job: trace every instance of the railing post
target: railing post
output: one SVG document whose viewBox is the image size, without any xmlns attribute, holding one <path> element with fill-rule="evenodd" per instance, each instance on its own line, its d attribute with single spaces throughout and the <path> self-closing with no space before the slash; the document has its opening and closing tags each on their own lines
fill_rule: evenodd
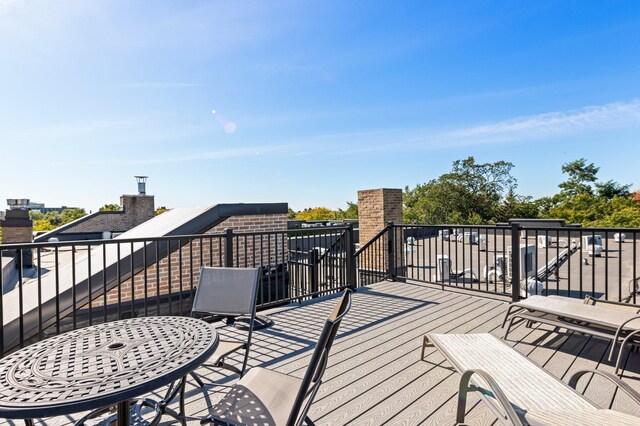
<svg viewBox="0 0 640 426">
<path fill-rule="evenodd" d="M 309 251 L 310 275 L 310 282 L 312 297 L 314 298 L 318 297 L 319 285 L 318 266 L 319 251 L 315 248 Z"/>
<path fill-rule="evenodd" d="M 355 247 L 354 236 L 353 223 L 349 223 L 346 232 L 346 272 L 347 284 L 351 289 L 355 289 L 357 286 L 357 262 L 355 256 Z"/>
<path fill-rule="evenodd" d="M 395 233 L 394 224 L 391 220 L 387 225 L 388 253 L 387 251 L 388 261 L 388 267 L 387 274 L 391 281 L 396 281 L 396 276 L 395 240 Z"/>
<path fill-rule="evenodd" d="M 224 233 L 225 231 L 225 267 L 234 267 L 233 256 L 233 228 L 225 228 Z"/>
<path fill-rule="evenodd" d="M 514 222 L 511 229 L 511 241 L 512 245 L 511 250 L 511 263 L 512 267 L 511 269 L 512 301 L 517 303 L 520 299 L 520 228 L 518 224 Z"/>
</svg>

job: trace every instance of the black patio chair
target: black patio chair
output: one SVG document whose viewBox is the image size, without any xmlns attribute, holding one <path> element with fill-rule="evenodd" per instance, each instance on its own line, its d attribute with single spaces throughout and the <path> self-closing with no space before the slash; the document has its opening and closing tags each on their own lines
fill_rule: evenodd
<svg viewBox="0 0 640 426">
<path fill-rule="evenodd" d="M 218 347 L 208 362 L 202 365 L 226 369 L 238 374 L 240 378 L 244 375 L 248 361 L 256 311 L 256 300 L 261 268 L 226 268 L 202 267 L 194 299 L 191 316 L 210 316 L 225 321 L 230 325 L 238 316 L 249 316 L 248 328 L 245 340 L 220 339 Z M 244 350 L 244 355 L 241 369 L 225 361 L 229 355 Z M 191 375 L 201 388 L 205 385 L 197 373 L 192 371 Z"/>
<path fill-rule="evenodd" d="M 249 370 L 212 409 L 212 414 L 201 421 L 202 424 L 224 425 L 256 425 L 299 426 L 303 424 L 315 425 L 307 414 L 322 381 L 322 377 L 327 366 L 328 356 L 342 319 L 351 307 L 351 290 L 345 290 L 334 309 L 325 322 L 305 375 L 302 379 L 282 373 L 257 367 Z"/>
<path fill-rule="evenodd" d="M 227 324 L 233 323 L 238 316 L 249 316 L 250 320 L 247 327 L 246 340 L 220 339 L 218 346 L 209 360 L 203 366 L 225 369 L 237 374 L 242 378 L 245 372 L 248 361 L 254 324 L 256 308 L 256 298 L 261 268 L 232 268 L 202 267 L 194 299 L 191 316 L 208 316 L 220 321 L 226 319 Z M 144 407 L 153 409 L 157 412 L 150 425 L 158 425 L 163 415 L 167 414 L 185 423 L 184 410 L 184 397 L 186 378 L 182 378 L 179 382 L 175 382 L 170 385 L 161 401 L 156 402 L 146 398 L 137 400 L 140 409 Z M 232 354 L 243 350 L 244 354 L 241 369 L 227 362 L 227 357 Z M 168 405 L 179 395 L 180 413 L 175 412 Z M 190 374 L 200 387 L 204 387 L 205 383 L 194 370 Z M 228 386 L 213 382 L 208 384 L 213 385 Z"/>
</svg>

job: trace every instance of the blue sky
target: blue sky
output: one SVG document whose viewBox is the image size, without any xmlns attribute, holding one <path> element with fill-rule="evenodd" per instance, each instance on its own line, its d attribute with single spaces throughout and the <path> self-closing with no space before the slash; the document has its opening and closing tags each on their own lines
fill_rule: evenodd
<svg viewBox="0 0 640 426">
<path fill-rule="evenodd" d="M 51 205 L 78 205 L 93 210 L 135 190 L 134 174 L 149 174 L 148 192 L 156 196 L 156 206 L 178 207 L 227 202 L 288 202 L 295 210 L 310 206 L 346 207 L 346 200 L 356 200 L 358 189 L 413 186 L 449 171 L 452 161 L 472 155 L 481 162 L 513 161 L 520 193 L 536 196 L 553 194 L 562 180 L 561 164 L 584 156 L 601 167 L 600 177 L 640 186 L 638 171 L 640 113 L 640 3 L 632 1 L 443 2 L 345 1 L 60 1 L 0 0 L 0 146 L 2 150 L 0 198 L 28 198 Z"/>
</svg>

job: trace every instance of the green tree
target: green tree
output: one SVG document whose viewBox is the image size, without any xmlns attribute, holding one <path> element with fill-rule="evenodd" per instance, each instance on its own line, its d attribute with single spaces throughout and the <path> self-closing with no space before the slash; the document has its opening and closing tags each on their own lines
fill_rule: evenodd
<svg viewBox="0 0 640 426">
<path fill-rule="evenodd" d="M 539 215 L 539 204 L 532 200 L 532 197 L 528 196 L 521 196 L 515 193 L 514 189 L 510 189 L 507 194 L 502 204 L 498 208 L 498 212 L 496 217 L 497 221 L 507 221 L 513 218 L 537 218 Z"/>
<path fill-rule="evenodd" d="M 121 207 L 117 204 L 105 204 L 104 206 L 100 207 L 99 211 L 120 211 L 121 209 Z"/>
<path fill-rule="evenodd" d="M 538 200 L 541 217 L 564 219 L 571 223 L 578 223 L 584 226 L 611 227 L 628 227 L 640 223 L 640 207 L 629 190 L 631 185 L 621 184 L 612 180 L 596 183 L 599 168 L 592 163 L 587 164 L 585 158 L 568 163 L 562 165 L 562 171 L 570 176 L 566 181 L 560 184 L 561 192 L 555 195 Z"/>
<path fill-rule="evenodd" d="M 33 230 L 36 231 L 49 231 L 54 229 L 58 227 L 58 226 L 52 224 L 52 223 L 45 219 L 41 219 L 37 220 L 34 220 L 33 226 Z"/>
<path fill-rule="evenodd" d="M 406 187 L 403 195 L 404 211 L 404 219 L 406 223 L 440 224 L 447 223 L 474 224 L 494 222 L 500 214 L 499 208 L 506 195 L 513 192 L 517 186 L 516 179 L 510 174 L 514 164 L 504 161 L 499 161 L 492 163 L 477 163 L 472 156 L 466 159 L 454 161 L 451 172 L 423 184 L 419 184 L 414 188 Z"/>
<path fill-rule="evenodd" d="M 348 206 L 346 210 L 339 209 L 336 213 L 336 218 L 341 220 L 350 219 L 358 219 L 358 204 L 356 203 L 351 202 L 347 202 L 347 206 Z"/>
<path fill-rule="evenodd" d="M 70 208 L 62 211 L 60 215 L 61 221 L 62 219 L 62 224 L 65 224 L 78 219 L 84 216 L 86 216 L 86 212 L 84 209 L 80 208 Z"/>
<path fill-rule="evenodd" d="M 587 161 L 584 157 L 579 159 L 562 165 L 562 172 L 569 176 L 567 180 L 559 184 L 561 191 L 560 195 L 564 198 L 576 196 L 580 194 L 594 194 L 591 185 L 596 181 L 599 168 L 592 163 L 587 164 Z"/>
<path fill-rule="evenodd" d="M 603 198 L 607 199 L 611 199 L 616 196 L 621 197 L 625 197 L 630 195 L 630 190 L 631 184 L 624 185 L 619 183 L 612 180 L 595 184 L 596 190 L 596 195 Z"/>
<path fill-rule="evenodd" d="M 299 220 L 336 220 L 336 212 L 332 210 L 325 207 L 316 207 L 314 208 L 308 208 L 300 212 L 298 212 L 295 218 Z"/>
<path fill-rule="evenodd" d="M 287 218 L 290 220 L 294 220 L 296 218 L 297 212 L 290 208 L 288 208 Z"/>
<path fill-rule="evenodd" d="M 164 207 L 160 207 L 155 210 L 155 215 L 157 216 L 166 212 L 170 210 L 163 206 Z"/>
<path fill-rule="evenodd" d="M 584 224 L 599 220 L 607 214 L 607 201 L 586 192 L 576 195 L 565 199 L 550 208 L 542 214 L 543 217 L 550 218 L 557 218 L 564 219 L 570 223 L 577 223 Z"/>
<path fill-rule="evenodd" d="M 50 211 L 45 214 L 42 220 L 45 221 L 49 222 L 54 228 L 60 226 L 64 223 L 62 217 L 60 213 L 56 211 Z"/>
<path fill-rule="evenodd" d="M 44 214 L 40 212 L 32 211 L 30 213 L 30 217 L 33 221 L 33 227 L 34 231 L 49 231 L 58 228 L 58 227 L 75 220 L 86 215 L 85 209 L 71 208 L 73 209 L 66 209 L 59 213 L 56 211 L 51 211 Z"/>
</svg>

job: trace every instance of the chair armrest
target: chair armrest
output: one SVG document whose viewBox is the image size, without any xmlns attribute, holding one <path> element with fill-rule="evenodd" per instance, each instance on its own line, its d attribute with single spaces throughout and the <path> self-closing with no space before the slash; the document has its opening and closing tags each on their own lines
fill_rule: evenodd
<svg viewBox="0 0 640 426">
<path fill-rule="evenodd" d="M 594 369 L 588 369 L 579 371 L 572 375 L 569 381 L 569 386 L 576 390 L 577 383 L 582 376 L 588 373 L 596 374 L 600 376 L 605 378 L 614 384 L 618 388 L 625 392 L 628 396 L 638 404 L 640 404 L 640 394 L 634 389 L 615 375 L 605 371 Z"/>
<path fill-rule="evenodd" d="M 593 305 L 602 304 L 607 304 L 625 307 L 630 308 L 636 309 L 634 313 L 640 313 L 640 305 L 628 303 L 612 301 L 606 300 L 596 299 L 589 295 L 585 295 L 585 303 L 589 303 Z"/>
<path fill-rule="evenodd" d="M 506 417 L 509 421 L 511 425 L 518 426 L 525 426 L 516 412 L 501 388 L 488 372 L 480 369 L 471 369 L 464 372 L 460 381 L 458 398 L 457 419 L 457 423 L 464 423 L 464 418 L 466 410 L 466 397 L 468 392 L 472 390 L 478 390 L 477 386 L 470 385 L 470 380 L 474 374 L 480 376 L 489 386 L 491 391 L 503 410 Z"/>
</svg>

